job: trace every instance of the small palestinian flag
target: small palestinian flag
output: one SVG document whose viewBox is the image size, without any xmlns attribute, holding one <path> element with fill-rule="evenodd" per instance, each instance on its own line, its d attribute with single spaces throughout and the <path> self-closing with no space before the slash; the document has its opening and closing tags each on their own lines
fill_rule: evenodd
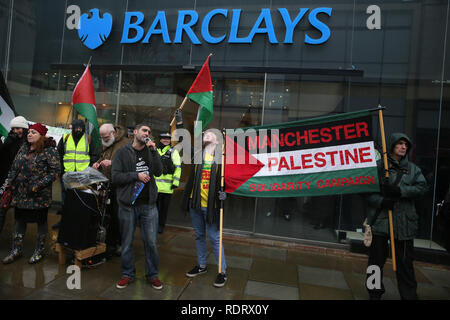
<svg viewBox="0 0 450 320">
<path fill-rule="evenodd" d="M 194 127 L 194 137 L 196 137 L 202 133 L 202 132 L 207 126 L 211 121 L 213 117 L 213 97 L 212 84 L 210 72 L 209 61 L 210 56 L 209 55 L 197 76 L 187 94 L 187 97 L 200 105 Z"/>
<path fill-rule="evenodd" d="M 72 98 L 72 102 L 73 106 L 81 115 L 85 117 L 87 122 L 90 124 L 88 132 L 91 136 L 96 145 L 99 146 L 101 142 L 100 138 L 95 101 L 95 95 L 93 83 L 92 78 L 90 71 L 89 64 L 85 70 L 83 74 L 75 87 Z"/>
</svg>

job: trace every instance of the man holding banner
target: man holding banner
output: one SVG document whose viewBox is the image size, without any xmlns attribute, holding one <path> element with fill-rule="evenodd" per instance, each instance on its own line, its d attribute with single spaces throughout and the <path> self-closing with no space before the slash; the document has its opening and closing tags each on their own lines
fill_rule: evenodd
<svg viewBox="0 0 450 320">
<path fill-rule="evenodd" d="M 369 252 L 368 266 L 375 265 L 379 267 L 382 275 L 382 270 L 389 253 L 388 244 L 389 232 L 388 209 L 393 211 L 393 225 L 397 266 L 396 273 L 399 293 L 402 299 L 417 299 L 417 284 L 414 273 L 413 258 L 414 239 L 418 229 L 418 216 L 415 209 L 415 200 L 427 191 L 427 183 L 421 171 L 416 165 L 409 161 L 407 155 L 412 146 L 411 140 L 404 134 L 396 133 L 389 138 L 388 160 L 389 176 L 381 186 L 381 193 L 373 193 L 368 196 L 368 204 L 367 219 L 372 231 L 373 237 Z M 385 292 L 381 277 L 381 288 L 370 288 L 366 285 L 371 299 L 378 301 Z M 383 175 L 384 168 L 380 160 L 378 164 L 379 176 Z"/>
<path fill-rule="evenodd" d="M 225 200 L 226 196 L 225 192 L 220 191 L 221 165 L 218 160 L 220 155 L 218 149 L 219 141 L 217 135 L 212 131 L 209 130 L 204 133 L 203 140 L 204 151 L 203 156 L 203 160 L 201 164 L 193 164 L 185 188 L 182 205 L 183 209 L 188 210 L 190 214 L 196 237 L 197 259 L 198 265 L 185 274 L 187 277 L 194 277 L 207 272 L 207 258 L 206 233 L 208 234 L 217 265 L 221 262 L 220 270 L 213 285 L 216 287 L 223 287 L 227 281 L 225 257 L 223 247 L 220 249 L 220 241 L 219 216 L 220 201 Z"/>
</svg>

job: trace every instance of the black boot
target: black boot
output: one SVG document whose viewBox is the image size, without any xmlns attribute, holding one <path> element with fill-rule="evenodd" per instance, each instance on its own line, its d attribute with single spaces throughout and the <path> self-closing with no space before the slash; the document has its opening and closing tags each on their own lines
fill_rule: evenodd
<svg viewBox="0 0 450 320">
<path fill-rule="evenodd" d="M 8 256 L 4 258 L 2 262 L 5 264 L 8 264 L 13 262 L 22 255 L 23 241 L 24 236 L 23 234 L 15 233 L 13 240 L 12 250 L 11 251 Z"/>
<path fill-rule="evenodd" d="M 38 235 L 36 246 L 35 250 L 32 256 L 29 260 L 29 262 L 30 264 L 34 264 L 40 261 L 44 256 L 45 246 L 46 234 L 41 234 L 43 235 Z"/>
</svg>

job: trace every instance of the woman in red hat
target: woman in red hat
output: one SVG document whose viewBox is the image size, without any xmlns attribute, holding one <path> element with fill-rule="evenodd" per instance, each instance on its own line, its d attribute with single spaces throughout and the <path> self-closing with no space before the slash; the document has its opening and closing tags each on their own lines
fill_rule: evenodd
<svg viewBox="0 0 450 320">
<path fill-rule="evenodd" d="M 13 240 L 12 249 L 8 256 L 3 259 L 3 263 L 7 264 L 14 261 L 22 255 L 23 241 L 27 225 L 27 223 L 38 223 L 38 234 L 36 247 L 32 256 L 29 260 L 29 263 L 36 263 L 43 259 L 46 236 L 48 232 L 47 216 L 49 207 L 52 199 L 52 184 L 60 170 L 60 164 L 57 152 L 55 148 L 56 145 L 54 139 L 45 137 L 47 129 L 44 125 L 37 123 L 30 126 L 28 131 L 27 140 L 18 152 L 8 175 L 8 179 L 12 192 L 12 199 L 11 206 L 15 207 L 15 228 Z"/>
</svg>

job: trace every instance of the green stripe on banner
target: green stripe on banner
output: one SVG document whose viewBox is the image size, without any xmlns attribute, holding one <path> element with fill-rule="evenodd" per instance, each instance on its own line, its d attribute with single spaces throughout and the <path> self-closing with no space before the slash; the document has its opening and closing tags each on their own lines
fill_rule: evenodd
<svg viewBox="0 0 450 320">
<path fill-rule="evenodd" d="M 377 167 L 344 170 L 320 173 L 316 173 L 300 175 L 289 175 L 257 177 L 251 178 L 233 192 L 233 195 L 238 195 L 252 197 L 287 197 L 310 196 L 317 196 L 373 192 L 379 192 L 379 184 L 377 171 Z"/>
</svg>

